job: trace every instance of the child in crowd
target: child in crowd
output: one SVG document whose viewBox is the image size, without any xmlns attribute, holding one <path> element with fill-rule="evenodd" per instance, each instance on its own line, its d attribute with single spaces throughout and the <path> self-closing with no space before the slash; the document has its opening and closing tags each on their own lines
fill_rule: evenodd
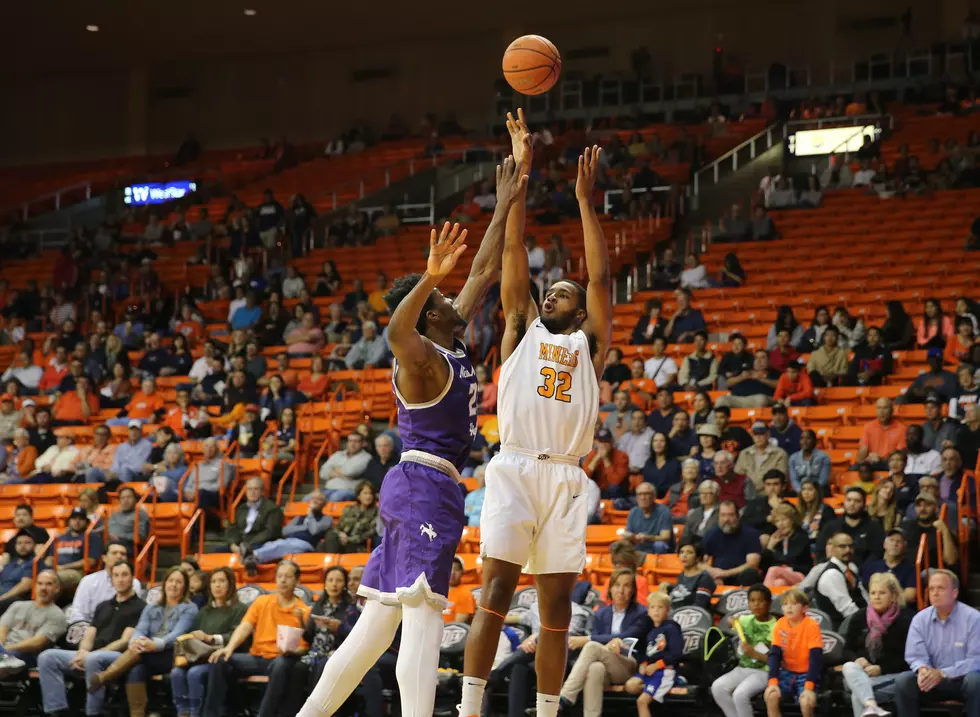
<svg viewBox="0 0 980 717">
<path fill-rule="evenodd" d="M 752 715 L 752 699 L 767 688 L 767 662 L 772 642 L 773 629 L 777 620 L 770 612 L 772 600 L 771 590 L 759 582 L 748 589 L 748 606 L 750 613 L 734 620 L 733 627 L 740 638 L 738 666 L 713 682 L 711 689 L 713 698 L 726 717 L 747 717 Z"/>
<path fill-rule="evenodd" d="M 650 593 L 647 602 L 649 616 L 655 627 L 646 635 L 645 659 L 639 668 L 638 674 L 627 681 L 625 689 L 630 695 L 638 695 L 637 702 L 638 717 L 651 717 L 650 705 L 653 701 L 662 702 L 675 683 L 677 666 L 683 654 L 684 640 L 680 626 L 677 622 L 668 618 L 671 602 L 668 594 L 658 591 Z"/>
<path fill-rule="evenodd" d="M 783 617 L 777 620 L 773 629 L 772 644 L 768 657 L 769 683 L 764 694 L 768 717 L 781 717 L 780 701 L 783 697 L 796 697 L 803 717 L 814 717 L 816 705 L 816 686 L 821 673 L 823 641 L 819 625 L 811 618 L 806 615 L 810 600 L 802 590 L 794 588 L 784 593 L 782 599 Z"/>
</svg>

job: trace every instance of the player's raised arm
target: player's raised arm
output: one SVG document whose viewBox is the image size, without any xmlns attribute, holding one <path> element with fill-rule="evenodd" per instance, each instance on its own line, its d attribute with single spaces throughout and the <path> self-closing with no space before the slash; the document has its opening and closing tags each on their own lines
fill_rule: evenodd
<svg viewBox="0 0 980 717">
<path fill-rule="evenodd" d="M 520 163 L 511 158 L 507 158 L 502 166 L 497 166 L 496 189 L 497 202 L 493 216 L 474 259 L 467 281 L 454 303 L 459 314 L 464 320 L 469 321 L 472 316 L 482 305 L 486 291 L 496 278 L 502 264 L 502 248 L 509 211 L 518 196 L 523 198 L 527 180 L 527 171 L 520 172 Z"/>
<path fill-rule="evenodd" d="M 575 190 L 579 205 L 583 225 L 585 260 L 588 277 L 587 296 L 587 331 L 595 341 L 596 354 L 592 357 L 597 373 L 601 374 L 604 358 L 611 341 L 612 313 L 611 282 L 608 250 L 605 237 L 595 211 L 592 199 L 601 147 L 587 147 L 578 162 L 578 171 Z"/>
<path fill-rule="evenodd" d="M 429 254 L 426 271 L 414 287 L 398 305 L 392 315 L 387 328 L 387 339 L 393 354 L 400 366 L 410 373 L 429 373 L 434 365 L 448 371 L 444 361 L 436 361 L 438 354 L 431 341 L 421 335 L 417 328 L 420 317 L 435 288 L 454 268 L 458 259 L 466 249 L 465 240 L 468 232 L 457 224 L 451 226 L 447 221 L 438 236 L 435 229 L 431 230 Z"/>
</svg>

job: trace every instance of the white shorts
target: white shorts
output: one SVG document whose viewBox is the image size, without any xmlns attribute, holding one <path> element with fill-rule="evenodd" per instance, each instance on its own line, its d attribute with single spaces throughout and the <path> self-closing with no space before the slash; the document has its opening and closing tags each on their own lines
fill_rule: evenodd
<svg viewBox="0 0 980 717">
<path fill-rule="evenodd" d="M 588 522 L 588 478 L 579 466 L 516 453 L 503 449 L 488 464 L 485 476 L 486 491 L 480 519 L 481 553 L 482 558 L 493 558 L 524 566 L 524 571 L 530 574 L 581 573 L 586 561 L 586 530 Z"/>
</svg>

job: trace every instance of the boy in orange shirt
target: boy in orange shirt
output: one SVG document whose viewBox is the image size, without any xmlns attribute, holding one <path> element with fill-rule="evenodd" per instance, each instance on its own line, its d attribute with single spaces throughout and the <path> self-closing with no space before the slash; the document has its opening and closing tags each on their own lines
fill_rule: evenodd
<svg viewBox="0 0 980 717">
<path fill-rule="evenodd" d="M 801 361 L 797 359 L 788 363 L 784 372 L 779 379 L 775 390 L 774 399 L 786 406 L 808 406 L 813 405 L 814 393 L 812 383 Z"/>
<path fill-rule="evenodd" d="M 443 610 L 443 618 L 445 623 L 456 622 L 470 623 L 476 610 L 475 602 L 472 592 L 471 586 L 464 586 L 460 584 L 465 570 L 463 560 L 457 556 L 453 560 L 452 569 L 450 577 L 448 597 L 449 603 Z"/>
<path fill-rule="evenodd" d="M 764 694 L 768 717 L 781 717 L 780 701 L 784 697 L 795 697 L 798 701 L 803 717 L 814 717 L 816 705 L 816 687 L 822 668 L 823 641 L 819 625 L 806 614 L 810 599 L 800 589 L 791 589 L 783 594 L 782 603 L 783 616 L 776 623 L 773 629 L 772 643 L 768 658 L 769 684 Z"/>
</svg>

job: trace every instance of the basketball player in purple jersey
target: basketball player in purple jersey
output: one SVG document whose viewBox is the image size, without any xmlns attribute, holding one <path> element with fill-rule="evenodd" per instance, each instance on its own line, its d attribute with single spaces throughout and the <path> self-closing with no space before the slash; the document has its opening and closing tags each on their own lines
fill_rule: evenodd
<svg viewBox="0 0 980 717">
<path fill-rule="evenodd" d="M 372 552 L 357 593 L 368 600 L 356 625 L 327 665 L 298 717 L 325 717 L 336 712 L 387 648 L 402 622 L 402 638 L 396 669 L 403 717 L 427 717 L 432 714 L 437 683 L 437 669 L 452 562 L 465 522 L 463 495 L 458 485 L 459 473 L 470 453 L 476 431 L 478 392 L 474 371 L 459 338 L 500 268 L 505 225 L 509 209 L 517 196 L 524 196 L 528 176 L 519 174 L 512 157 L 497 169 L 497 206 L 462 292 L 453 303 L 435 288 L 452 271 L 465 248 L 466 231 L 446 223 L 438 237 L 433 229 L 426 273 L 398 278 L 385 299 L 392 312 L 387 335 L 394 356 L 393 383 L 398 409 L 398 424 L 404 447 L 400 463 L 386 474 L 380 497 L 380 509 L 385 528 L 381 544 Z M 523 143 L 530 152 L 530 137 L 525 134 Z"/>
</svg>

